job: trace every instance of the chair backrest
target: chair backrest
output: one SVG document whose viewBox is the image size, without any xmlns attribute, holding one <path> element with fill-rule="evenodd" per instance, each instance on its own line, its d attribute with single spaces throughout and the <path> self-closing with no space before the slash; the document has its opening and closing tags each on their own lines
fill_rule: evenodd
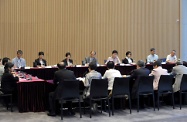
<svg viewBox="0 0 187 122">
<path fill-rule="evenodd" d="M 93 98 L 98 98 L 107 97 L 108 95 L 108 80 L 106 79 L 92 79 L 91 85 L 90 88 L 90 97 Z"/>
<path fill-rule="evenodd" d="M 153 92 L 153 82 L 154 76 L 139 76 L 137 81 L 138 83 L 138 91 L 139 93 L 144 92 Z"/>
<path fill-rule="evenodd" d="M 117 77 L 114 79 L 113 89 L 112 92 L 112 96 L 119 95 L 124 95 L 128 93 L 130 93 L 129 83 L 130 79 L 130 77 L 126 78 L 120 77 L 121 78 Z"/>
<path fill-rule="evenodd" d="M 158 85 L 158 91 L 172 91 L 173 89 L 172 84 L 173 86 L 174 81 L 173 77 L 174 79 L 173 75 L 161 75 L 160 78 Z"/>
<path fill-rule="evenodd" d="M 59 85 L 63 86 L 62 87 L 61 96 L 63 99 L 74 98 L 79 98 L 79 82 L 81 81 L 75 80 L 64 80 L 62 83 L 61 81 Z"/>
<path fill-rule="evenodd" d="M 180 90 L 183 91 L 187 91 L 187 74 L 183 74 L 180 86 Z"/>
</svg>

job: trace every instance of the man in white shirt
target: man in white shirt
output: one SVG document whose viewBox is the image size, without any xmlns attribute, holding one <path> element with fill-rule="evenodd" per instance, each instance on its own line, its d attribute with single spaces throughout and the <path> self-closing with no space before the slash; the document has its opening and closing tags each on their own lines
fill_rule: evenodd
<svg viewBox="0 0 187 122">
<path fill-rule="evenodd" d="M 150 51 L 151 52 L 150 55 L 147 56 L 147 63 L 152 63 L 158 60 L 158 55 L 155 54 L 155 48 L 151 48 Z"/>
<path fill-rule="evenodd" d="M 171 54 L 168 55 L 166 59 L 166 62 L 169 63 L 176 63 L 177 61 L 176 52 L 177 51 L 173 50 L 172 49 Z"/>
<path fill-rule="evenodd" d="M 113 68 L 115 67 L 115 66 L 113 61 L 109 61 L 107 64 L 108 71 L 107 69 L 103 77 L 103 79 L 108 79 L 108 90 L 111 91 L 113 87 L 114 79 L 116 77 L 122 77 L 121 73 L 117 70 Z"/>
<path fill-rule="evenodd" d="M 115 65 L 118 64 L 122 63 L 121 62 L 118 56 L 118 51 L 117 50 L 113 50 L 112 52 L 112 56 L 110 57 L 108 57 L 107 61 L 105 63 L 106 65 L 109 61 L 113 61 Z"/>
</svg>

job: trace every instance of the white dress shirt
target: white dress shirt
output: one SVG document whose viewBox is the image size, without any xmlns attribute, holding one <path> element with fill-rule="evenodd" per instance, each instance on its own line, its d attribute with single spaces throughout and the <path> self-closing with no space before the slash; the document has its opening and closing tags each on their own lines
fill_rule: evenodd
<svg viewBox="0 0 187 122">
<path fill-rule="evenodd" d="M 112 90 L 113 86 L 114 78 L 117 77 L 122 77 L 121 73 L 117 70 L 115 69 L 108 69 L 110 70 L 106 70 L 105 75 L 104 73 L 103 79 L 108 79 L 108 90 Z"/>
<path fill-rule="evenodd" d="M 106 64 L 110 61 L 113 61 L 115 65 L 118 64 L 122 63 L 121 62 L 118 56 L 116 58 L 108 57 L 108 58 L 105 64 Z"/>
<path fill-rule="evenodd" d="M 177 55 L 171 56 L 171 54 L 169 54 L 166 59 L 166 61 L 168 61 L 172 63 L 176 63 L 177 61 L 177 57 L 175 56 Z"/>
</svg>

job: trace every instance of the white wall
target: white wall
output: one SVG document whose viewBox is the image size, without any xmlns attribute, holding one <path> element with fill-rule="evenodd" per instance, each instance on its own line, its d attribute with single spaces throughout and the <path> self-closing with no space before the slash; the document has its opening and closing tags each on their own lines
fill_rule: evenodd
<svg viewBox="0 0 187 122">
<path fill-rule="evenodd" d="M 181 0 L 181 60 L 187 61 L 187 0 Z"/>
</svg>

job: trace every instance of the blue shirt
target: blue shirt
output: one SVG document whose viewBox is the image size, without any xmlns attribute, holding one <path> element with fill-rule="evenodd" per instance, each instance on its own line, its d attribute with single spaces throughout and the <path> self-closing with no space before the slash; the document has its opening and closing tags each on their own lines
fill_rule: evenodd
<svg viewBox="0 0 187 122">
<path fill-rule="evenodd" d="M 158 60 L 158 55 L 154 54 L 154 55 L 151 54 L 147 56 L 147 63 L 154 62 Z"/>
<path fill-rule="evenodd" d="M 26 63 L 25 59 L 16 57 L 12 60 L 12 62 L 16 68 L 26 67 Z"/>
</svg>

